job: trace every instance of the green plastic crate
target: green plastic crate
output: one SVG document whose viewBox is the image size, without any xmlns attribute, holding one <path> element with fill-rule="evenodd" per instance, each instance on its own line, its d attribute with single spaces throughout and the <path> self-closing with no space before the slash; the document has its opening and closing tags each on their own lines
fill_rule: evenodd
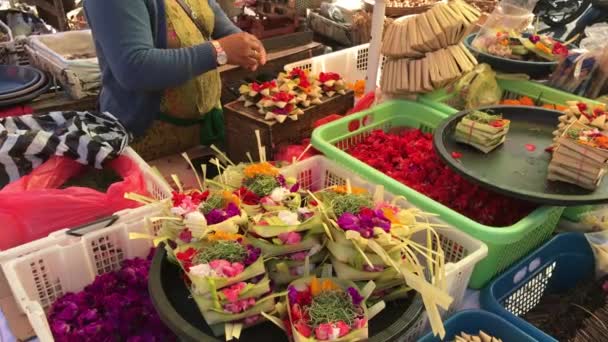
<svg viewBox="0 0 608 342">
<path fill-rule="evenodd" d="M 507 79 L 501 79 L 497 79 L 499 85 L 503 91 L 503 99 L 516 99 L 522 96 L 527 96 L 542 104 L 561 105 L 565 105 L 569 101 L 578 101 L 593 105 L 601 104 L 601 102 L 596 101 L 575 95 L 543 85 L 539 83 L 531 81 Z M 419 97 L 419 101 L 443 113 L 450 115 L 454 114 L 463 109 L 460 99 L 453 93 L 448 93 L 443 89 Z M 583 206 L 569 207 L 564 210 L 563 217 L 574 222 L 579 222 L 581 215 L 595 208 L 592 204 Z"/>
<path fill-rule="evenodd" d="M 550 238 L 563 211 L 561 207 L 539 207 L 529 215 L 510 227 L 493 227 L 482 225 L 427 197 L 353 157 L 344 151 L 351 146 L 358 144 L 374 130 L 379 129 L 390 131 L 406 128 L 417 128 L 430 133 L 447 115 L 418 102 L 404 101 L 390 101 L 363 112 L 355 114 L 317 128 L 312 135 L 312 145 L 327 156 L 371 181 L 383 185 L 392 193 L 405 196 L 412 204 L 426 211 L 438 214 L 447 223 L 483 242 L 488 246 L 488 256 L 476 265 L 469 286 L 476 289 L 481 288 L 496 276 Z"/>
</svg>

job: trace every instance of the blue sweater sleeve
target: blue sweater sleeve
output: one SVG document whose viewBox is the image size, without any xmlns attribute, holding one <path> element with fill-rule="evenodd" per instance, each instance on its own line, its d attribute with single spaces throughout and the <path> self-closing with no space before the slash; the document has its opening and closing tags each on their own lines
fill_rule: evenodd
<svg viewBox="0 0 608 342">
<path fill-rule="evenodd" d="M 149 11 L 144 0 L 86 0 L 84 5 L 95 41 L 102 50 L 109 68 L 116 79 L 125 89 L 135 91 L 158 91 L 177 86 L 199 75 L 217 67 L 215 53 L 211 44 L 207 43 L 192 47 L 176 49 L 163 49 L 155 48 Z"/>
<path fill-rule="evenodd" d="M 215 16 L 214 31 L 212 35 L 213 39 L 219 39 L 229 35 L 242 32 L 229 18 L 228 18 L 226 14 L 215 0 L 208 0 L 208 2 L 213 11 Z M 199 0 L 204 1 L 206 0 Z"/>
</svg>

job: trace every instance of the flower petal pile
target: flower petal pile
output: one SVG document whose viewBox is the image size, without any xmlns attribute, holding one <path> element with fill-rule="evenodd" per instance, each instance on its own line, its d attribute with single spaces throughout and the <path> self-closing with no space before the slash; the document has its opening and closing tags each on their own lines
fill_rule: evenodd
<svg viewBox="0 0 608 342">
<path fill-rule="evenodd" d="M 532 204 L 502 196 L 483 189 L 465 180 L 454 172 L 441 161 L 434 151 L 431 134 L 424 133 L 419 130 L 408 130 L 398 134 L 388 134 L 381 130 L 376 130 L 359 144 L 351 147 L 348 152 L 356 158 L 425 195 L 462 214 L 482 224 L 498 227 L 508 226 L 512 225 L 527 215 L 535 208 Z"/>
</svg>

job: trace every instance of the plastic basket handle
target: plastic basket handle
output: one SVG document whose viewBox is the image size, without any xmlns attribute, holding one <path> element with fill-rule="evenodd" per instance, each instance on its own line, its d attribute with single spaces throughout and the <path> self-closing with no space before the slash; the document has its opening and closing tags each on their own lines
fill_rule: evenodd
<svg viewBox="0 0 608 342">
<path fill-rule="evenodd" d="M 111 216 L 104 217 L 92 222 L 84 224 L 74 228 L 70 229 L 65 233 L 72 236 L 81 237 L 89 233 L 109 226 L 116 222 L 120 217 L 117 215 L 113 215 Z"/>
</svg>

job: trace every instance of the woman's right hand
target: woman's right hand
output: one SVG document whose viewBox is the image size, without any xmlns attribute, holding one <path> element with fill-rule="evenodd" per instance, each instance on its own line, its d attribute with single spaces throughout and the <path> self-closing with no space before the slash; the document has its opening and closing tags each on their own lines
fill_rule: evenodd
<svg viewBox="0 0 608 342">
<path fill-rule="evenodd" d="M 266 64 L 266 52 L 261 42 L 254 36 L 248 33 L 242 32 L 241 33 L 233 34 L 220 39 L 218 41 L 226 53 L 228 60 L 228 64 L 237 65 L 248 69 L 254 71 L 260 66 Z"/>
</svg>

